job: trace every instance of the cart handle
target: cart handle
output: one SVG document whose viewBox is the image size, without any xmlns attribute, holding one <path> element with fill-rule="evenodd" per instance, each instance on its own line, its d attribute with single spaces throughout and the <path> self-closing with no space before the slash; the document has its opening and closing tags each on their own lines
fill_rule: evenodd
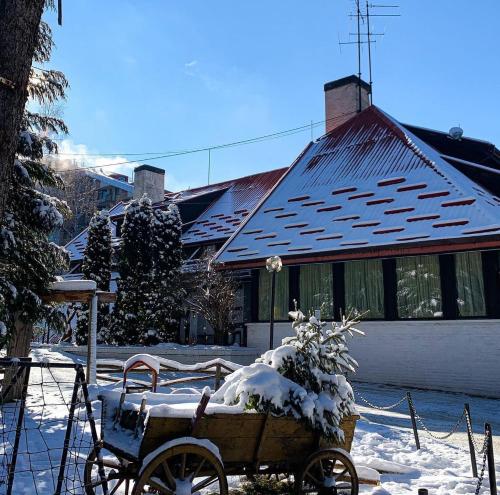
<svg viewBox="0 0 500 495">
<path fill-rule="evenodd" d="M 136 361 L 127 368 L 126 367 L 124 371 L 123 384 L 123 389 L 127 390 L 126 387 L 127 373 L 132 370 L 138 368 L 142 366 L 146 367 L 152 374 L 152 392 L 156 392 L 157 386 L 158 375 L 157 371 L 142 360 Z"/>
<path fill-rule="evenodd" d="M 209 401 L 211 397 L 211 392 L 207 386 L 203 391 L 202 396 L 199 402 L 195 412 L 191 420 L 190 429 L 190 436 L 194 437 L 199 426 L 200 421 L 205 411 Z"/>
</svg>

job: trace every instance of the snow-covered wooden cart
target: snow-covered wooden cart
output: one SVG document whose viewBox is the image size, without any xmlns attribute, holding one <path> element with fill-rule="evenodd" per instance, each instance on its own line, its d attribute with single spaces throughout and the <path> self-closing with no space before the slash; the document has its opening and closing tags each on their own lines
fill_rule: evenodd
<svg viewBox="0 0 500 495">
<path fill-rule="evenodd" d="M 215 494 L 226 495 L 228 491 L 227 476 L 244 475 L 251 477 L 258 474 L 294 476 L 296 493 L 337 494 L 354 495 L 358 493 L 358 476 L 349 453 L 352 443 L 357 415 L 343 418 L 341 425 L 345 438 L 341 444 L 327 443 L 295 418 L 284 416 L 280 417 L 252 412 L 243 412 L 236 408 L 211 403 L 208 396 L 189 394 L 123 394 L 114 390 L 100 396 L 102 403 L 102 447 L 106 484 L 99 476 L 95 450 L 88 457 L 85 472 L 86 494 L 91 495 L 105 493 L 105 483 L 109 494 L 124 493 L 136 495 L 147 493 L 186 495 L 191 494 Z"/>
</svg>

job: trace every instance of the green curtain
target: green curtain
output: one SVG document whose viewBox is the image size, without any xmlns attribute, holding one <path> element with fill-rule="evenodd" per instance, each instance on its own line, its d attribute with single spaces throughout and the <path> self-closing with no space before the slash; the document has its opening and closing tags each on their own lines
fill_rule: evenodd
<svg viewBox="0 0 500 495">
<path fill-rule="evenodd" d="M 320 315 L 322 319 L 333 319 L 334 312 L 333 299 L 333 287 L 332 264 L 309 264 L 300 266 L 300 287 L 299 285 L 300 294 L 299 307 L 304 314 L 314 314 L 315 310 L 320 310 Z"/>
<path fill-rule="evenodd" d="M 481 252 L 468 252 L 455 254 L 455 262 L 456 272 L 459 315 L 463 317 L 485 316 L 486 313 L 483 276 L 481 256 Z"/>
<path fill-rule="evenodd" d="M 274 310 L 274 318 L 277 320 L 287 320 L 289 309 L 289 271 L 287 267 L 283 267 L 276 275 L 275 301 Z M 271 279 L 273 275 L 267 271 L 268 270 L 264 268 L 259 270 L 259 320 L 264 321 L 269 321 L 270 317 Z"/>
<path fill-rule="evenodd" d="M 398 313 L 400 318 L 435 318 L 442 317 L 441 287 L 440 278 L 439 261 L 438 256 L 418 256 L 414 257 L 397 258 L 396 262 L 397 280 L 397 293 Z"/>
<path fill-rule="evenodd" d="M 384 318 L 385 314 L 384 307 L 384 289 L 382 264 L 381 260 L 362 260 L 362 261 L 345 262 L 345 290 L 346 314 L 353 310 L 366 314 L 365 318 Z"/>
</svg>

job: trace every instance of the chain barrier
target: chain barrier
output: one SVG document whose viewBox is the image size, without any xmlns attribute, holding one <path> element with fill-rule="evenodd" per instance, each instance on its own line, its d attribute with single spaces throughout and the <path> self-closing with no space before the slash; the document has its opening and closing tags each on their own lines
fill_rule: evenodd
<svg viewBox="0 0 500 495">
<path fill-rule="evenodd" d="M 490 441 L 489 433 L 487 431 L 485 434 L 485 438 L 483 448 L 483 454 L 482 465 L 480 473 L 478 477 L 478 479 L 475 491 L 475 495 L 479 494 L 483 483 L 485 470 L 487 461 L 487 453 L 488 449 L 487 449 L 489 441 Z"/>
<path fill-rule="evenodd" d="M 488 433 L 485 433 L 483 441 L 483 444 L 481 448 L 478 448 L 478 446 L 475 435 L 474 435 L 472 427 L 469 416 L 467 414 L 466 417 L 466 421 L 467 429 L 473 444 L 475 450 L 479 455 L 484 454 L 486 453 L 488 444 L 488 440 L 489 438 Z"/>
<path fill-rule="evenodd" d="M 386 406 L 378 406 L 370 402 L 357 391 L 355 391 L 356 396 L 360 398 L 362 402 L 366 403 L 369 406 L 375 409 L 380 410 L 389 410 L 394 409 L 406 401 L 406 396 L 403 396 L 400 400 L 393 404 Z"/>
<path fill-rule="evenodd" d="M 437 440 L 445 440 L 451 437 L 455 433 L 457 432 L 463 420 L 466 415 L 464 410 L 461 415 L 456 422 L 450 432 L 442 436 L 434 434 L 424 423 L 422 417 L 418 414 L 414 405 L 413 400 L 409 394 L 408 400 L 416 418 L 418 422 L 427 434 L 433 438 Z"/>
</svg>

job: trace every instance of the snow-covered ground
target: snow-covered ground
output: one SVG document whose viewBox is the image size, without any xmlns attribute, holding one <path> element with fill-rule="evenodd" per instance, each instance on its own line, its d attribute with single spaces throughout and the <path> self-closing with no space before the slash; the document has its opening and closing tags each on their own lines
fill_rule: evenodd
<svg viewBox="0 0 500 495">
<path fill-rule="evenodd" d="M 391 411 L 381 411 L 367 406 L 358 399 L 358 408 L 362 419 L 358 422 L 352 452 L 356 464 L 371 467 L 382 471 L 381 486 L 363 486 L 360 493 L 376 495 L 395 494 L 416 494 L 419 488 L 428 488 L 431 495 L 473 494 L 477 482 L 472 476 L 464 423 L 458 432 L 445 442 L 434 440 L 421 430 L 420 435 L 422 450 L 416 451 L 406 403 Z M 431 430 L 437 434 L 442 435 L 450 431 L 462 410 L 464 402 L 469 402 L 478 440 L 481 444 L 484 420 L 490 422 L 494 433 L 500 433 L 500 401 L 447 393 L 411 390 L 417 410 Z M 397 402 L 406 392 L 401 388 L 359 383 L 354 383 L 355 390 L 370 402 L 382 406 Z M 50 438 L 51 445 L 63 444 L 64 428 L 62 424 L 55 423 L 40 426 L 40 431 L 45 434 L 45 441 L 38 437 L 30 439 L 31 448 L 43 450 L 46 439 Z M 32 351 L 35 361 L 47 358 L 51 361 L 65 362 L 75 358 L 42 348 Z M 54 378 L 63 382 L 64 394 L 69 394 L 74 370 L 53 369 Z M 22 489 L 17 483 L 15 493 L 36 493 L 30 486 L 30 480 L 25 475 Z M 27 409 L 27 420 L 36 422 L 39 412 Z M 500 436 L 494 436 L 498 460 L 500 460 Z M 488 493 L 488 482 L 486 479 L 481 493 Z M 54 417 L 60 412 L 60 406 L 55 406 Z M 231 478 L 231 486 L 238 483 L 238 478 Z M 5 486 L 0 485 L 0 494 L 5 492 Z M 201 389 L 206 383 L 193 384 Z M 500 476 L 500 463 L 496 463 L 497 471 Z M 40 486 L 37 493 L 46 493 Z M 47 459 L 40 458 L 42 463 L 47 464 Z M 37 463 L 36 457 L 30 461 Z"/>
</svg>

